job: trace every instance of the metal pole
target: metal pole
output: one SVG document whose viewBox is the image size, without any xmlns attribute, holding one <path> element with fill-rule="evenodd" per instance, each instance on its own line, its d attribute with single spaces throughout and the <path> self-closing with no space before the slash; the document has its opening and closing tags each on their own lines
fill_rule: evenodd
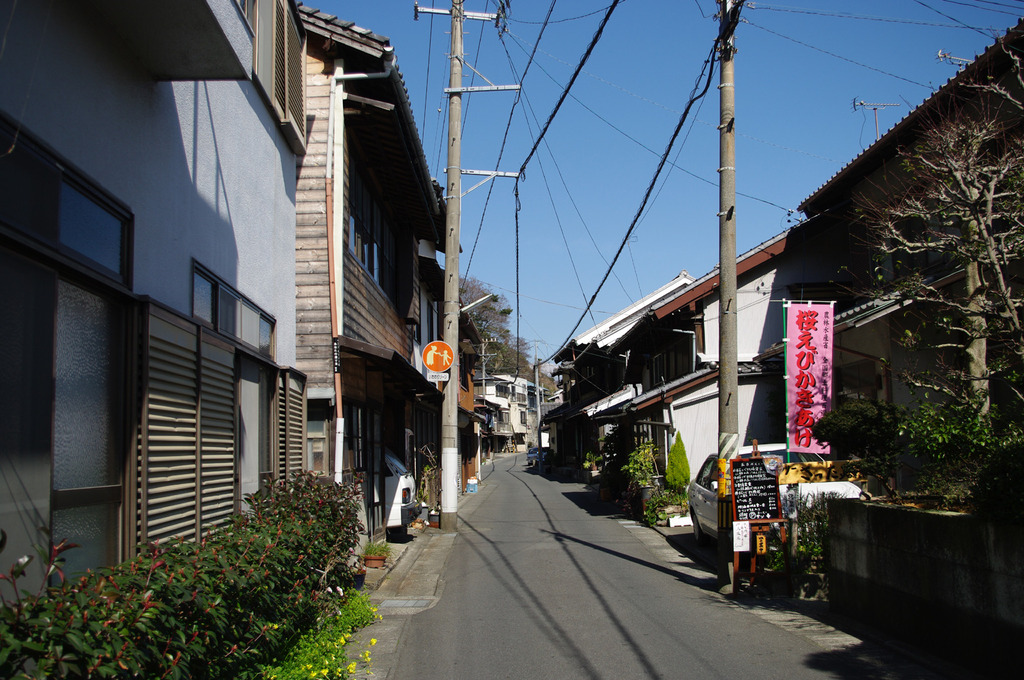
<svg viewBox="0 0 1024 680">
<path fill-rule="evenodd" d="M 733 13 L 736 3 L 732 0 L 722 0 L 722 20 L 720 52 L 720 208 L 719 217 L 720 239 L 720 288 L 719 389 L 718 394 L 719 416 L 719 469 L 722 470 L 738 448 L 738 396 L 736 274 L 735 155 L 735 122 L 734 47 L 732 31 L 735 26 Z M 720 589 L 732 583 L 732 549 L 730 537 L 731 515 L 730 499 L 723 475 L 719 484 L 718 493 L 718 582 Z"/>
<path fill-rule="evenodd" d="M 441 445 L 441 465 L 442 477 L 440 530 L 451 533 L 457 531 L 458 487 L 458 468 L 460 461 L 457 425 L 458 421 L 459 376 L 458 341 L 460 307 L 459 300 L 459 262 L 461 202 L 461 97 L 463 46 L 463 0 L 453 0 L 451 12 L 451 44 L 448 143 L 446 215 L 444 310 L 443 340 L 452 348 L 455 355 L 443 393 Z"/>
</svg>

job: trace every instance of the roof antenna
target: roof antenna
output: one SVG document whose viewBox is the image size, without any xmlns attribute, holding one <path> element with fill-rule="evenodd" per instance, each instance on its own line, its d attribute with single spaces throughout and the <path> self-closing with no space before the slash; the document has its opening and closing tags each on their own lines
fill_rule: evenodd
<svg viewBox="0 0 1024 680">
<path fill-rule="evenodd" d="M 958 65 L 958 71 L 962 71 L 971 60 L 954 56 L 948 52 L 944 52 L 940 49 L 937 53 L 936 57 L 938 61 Z"/>
<path fill-rule="evenodd" d="M 858 101 L 855 96 L 852 103 L 854 112 L 859 108 L 871 108 L 874 112 L 874 119 L 876 131 L 876 142 L 880 139 L 880 135 L 878 121 L 878 111 L 880 108 L 893 107 L 897 107 L 901 105 L 898 103 L 869 103 L 862 100 Z"/>
</svg>

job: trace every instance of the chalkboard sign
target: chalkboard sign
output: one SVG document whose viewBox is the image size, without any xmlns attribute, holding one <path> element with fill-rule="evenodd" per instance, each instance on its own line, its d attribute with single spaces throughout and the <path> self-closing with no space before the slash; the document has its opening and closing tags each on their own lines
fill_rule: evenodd
<svg viewBox="0 0 1024 680">
<path fill-rule="evenodd" d="M 732 483 L 734 516 L 734 521 L 767 520 L 780 520 L 780 508 L 777 478 L 768 470 L 760 457 L 749 459 L 734 459 L 730 461 L 730 471 Z"/>
</svg>

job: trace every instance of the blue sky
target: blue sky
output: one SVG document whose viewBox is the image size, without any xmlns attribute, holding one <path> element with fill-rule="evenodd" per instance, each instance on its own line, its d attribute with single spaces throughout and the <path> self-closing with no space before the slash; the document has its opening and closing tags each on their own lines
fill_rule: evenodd
<svg viewBox="0 0 1024 680">
<path fill-rule="evenodd" d="M 601 38 L 519 182 L 518 268 L 516 264 L 516 181 L 496 178 L 463 198 L 461 274 L 477 277 L 508 298 L 519 315 L 519 335 L 538 344 L 543 359 L 564 343 L 599 284 L 639 205 L 717 34 L 716 3 L 711 0 L 626 0 L 617 6 Z M 1024 15 L 1023 0 L 780 0 L 747 4 L 736 32 L 737 248 L 742 253 L 799 221 L 796 206 L 875 140 L 874 111 L 852 103 L 899 104 L 877 110 L 882 134 L 957 72 L 957 65 L 936 58 L 939 52 L 971 60 Z M 685 268 L 695 278 L 711 270 L 718 261 L 718 67 L 709 93 L 692 110 L 640 222 L 592 308 L 576 334 L 669 281 Z M 464 96 L 463 169 L 494 170 L 512 111 L 500 171 L 518 171 L 612 1 L 560 0 L 555 5 L 524 82 L 521 100 L 512 113 L 514 92 L 476 93 Z M 443 186 L 450 21 L 447 16 L 413 15 L 413 0 L 321 0 L 306 3 L 390 38 L 406 84 L 430 168 Z M 495 85 L 519 83 L 552 2 L 545 0 L 511 0 L 507 33 L 500 34 L 491 22 L 466 21 L 466 62 Z M 494 0 L 466 0 L 467 11 L 494 11 Z M 421 7 L 451 7 L 446 0 L 420 0 Z M 464 192 L 480 180 L 466 175 Z M 463 84 L 470 84 L 474 72 L 466 67 Z"/>
</svg>

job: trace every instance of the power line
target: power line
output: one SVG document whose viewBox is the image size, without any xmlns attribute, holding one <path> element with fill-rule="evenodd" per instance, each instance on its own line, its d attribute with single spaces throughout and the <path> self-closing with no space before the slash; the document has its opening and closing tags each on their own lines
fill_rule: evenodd
<svg viewBox="0 0 1024 680">
<path fill-rule="evenodd" d="M 641 148 L 655 156 L 659 153 L 606 118 L 575 95 L 568 95 L 579 105 L 609 127 Z M 677 115 L 682 112 L 677 109 L 672 109 L 655 101 L 629 91 L 598 76 L 583 71 L 583 73 L 639 99 L 655 105 Z M 671 161 L 669 166 L 693 178 L 712 186 L 717 186 L 717 182 L 701 176 Z M 778 148 L 813 157 L 830 162 L 837 162 L 836 160 L 796 150 L 746 135 L 742 136 Z M 790 214 L 794 211 L 771 201 L 742 192 L 737 192 L 739 196 L 771 206 Z M 560 83 L 542 66 L 538 62 L 537 66 L 555 85 Z M 563 63 L 567 63 L 550 54 L 540 50 L 543 54 Z M 514 38 L 522 49 L 518 36 L 508 33 Z M 711 125 L 698 120 L 694 122 Z"/>
<path fill-rule="evenodd" d="M 785 35 L 754 23 L 746 19 L 741 20 L 749 25 L 800 45 L 869 70 L 915 85 L 926 88 L 930 91 L 934 90 L 933 86 L 922 83 L 876 68 L 809 44 L 791 37 Z"/>
<path fill-rule="evenodd" d="M 584 70 L 583 74 L 593 79 L 617 90 L 631 97 L 650 104 L 678 116 L 681 111 L 634 92 L 616 83 L 610 81 L 596 74 Z M 744 138 L 783 150 L 832 163 L 838 163 L 837 159 L 830 158 L 798 149 L 793 148 L 746 134 L 738 133 Z M 581 106 L 607 125 L 654 155 L 658 153 L 637 140 L 598 113 L 574 95 L 569 95 Z M 553 60 L 568 66 L 569 62 L 541 49 L 537 51 Z M 523 39 L 510 31 L 508 33 L 516 42 L 519 49 L 524 50 Z M 555 84 L 559 84 L 556 78 L 538 63 L 537 67 Z M 715 128 L 715 124 L 697 119 L 697 123 Z M 715 184 L 698 176 L 694 174 L 695 178 Z M 677 168 L 685 172 L 689 172 L 682 168 Z M 746 198 L 755 198 L 750 195 Z"/>
<path fill-rule="evenodd" d="M 870 21 L 938 28 L 961 28 L 965 27 L 963 23 L 949 24 L 916 20 L 847 13 L 814 9 L 778 6 L 771 6 L 758 4 L 748 4 L 747 7 L 756 11 L 767 11 L 822 16 L 836 18 Z M 983 8 L 976 8 L 986 11 L 996 11 Z"/>
<path fill-rule="evenodd" d="M 588 303 L 588 308 L 592 306 L 627 243 L 643 212 L 677 138 L 685 122 L 694 103 L 705 96 L 710 87 L 714 69 L 714 56 L 719 44 L 719 38 L 716 38 L 706 59 L 692 91 L 688 102 L 680 117 L 646 191 L 639 207 L 609 267 Z M 578 320 L 560 347 L 567 345 L 585 316 L 585 312 Z M 702 90 L 697 95 L 697 90 L 700 86 L 700 81 L 704 76 L 706 71 L 707 77 Z M 553 355 L 544 361 L 552 360 Z"/>
<path fill-rule="evenodd" d="M 519 222 L 519 214 L 521 207 L 519 196 L 519 183 L 525 172 L 526 168 L 537 149 L 540 142 L 545 136 L 568 94 L 601 37 L 612 14 L 622 0 L 615 0 L 608 9 L 577 67 L 550 114 L 541 131 L 522 164 L 518 175 L 515 180 L 514 192 L 516 205 L 515 210 L 515 269 L 517 310 L 519 306 L 519 290 L 520 276 L 519 257 L 520 253 L 519 244 L 520 227 Z M 517 313 L 517 336 L 519 333 L 519 317 Z M 588 304 L 588 308 L 593 303 L 592 299 Z"/>
<path fill-rule="evenodd" d="M 608 6 L 585 14 L 564 19 L 550 20 L 547 17 L 544 22 L 510 19 L 508 21 L 515 23 L 532 25 L 552 23 L 554 24 L 575 21 L 587 18 L 608 10 Z"/>
<path fill-rule="evenodd" d="M 991 38 L 995 38 L 995 33 L 990 31 L 986 31 L 966 24 L 951 16 L 919 0 L 913 0 L 919 5 L 927 9 L 955 22 L 963 27 L 974 31 Z"/>
<path fill-rule="evenodd" d="M 430 78 L 430 71 L 432 47 L 433 26 L 434 14 L 430 14 L 430 21 L 428 29 L 428 41 L 426 59 L 425 57 L 426 69 L 424 87 L 423 109 L 422 124 L 426 127 L 426 116 Z M 431 8 L 434 8 L 434 0 L 431 0 Z"/>
<path fill-rule="evenodd" d="M 584 307 L 558 302 L 530 296 L 522 293 L 521 297 L 537 302 L 576 310 L 581 310 L 586 311 Z M 510 293 L 514 293 L 514 290 L 500 286 L 479 279 L 475 279 L 480 281 L 488 287 Z M 614 312 L 598 310 L 593 310 L 598 314 L 604 314 L 609 315 Z"/>
<path fill-rule="evenodd" d="M 601 250 L 589 227 L 589 226 L 570 190 L 560 166 L 549 144 L 545 140 L 544 144 L 549 156 L 550 157 L 567 196 L 577 215 L 585 231 L 599 256 L 607 266 L 608 261 Z M 524 91 L 523 96 L 525 99 L 526 105 L 539 128 L 540 123 L 533 106 L 528 95 Z M 618 275 L 614 275 L 627 298 L 632 301 L 632 297 L 626 289 Z M 530 119 L 524 114 L 524 119 L 526 122 L 527 128 L 532 138 L 533 132 L 530 126 Z M 543 67 L 538 64 L 538 68 L 554 82 L 558 84 Z M 515 72 L 515 67 L 510 55 L 506 49 L 506 53 L 508 57 L 511 69 Z M 513 36 L 522 50 L 522 45 L 517 37 Z M 555 210 L 557 219 L 557 211 L 552 200 L 553 209 Z M 572 258 L 571 251 L 568 256 Z M 578 274 L 576 279 L 579 281 Z"/>
<path fill-rule="evenodd" d="M 557 0 L 552 0 L 542 26 L 521 77 L 516 79 L 520 86 L 513 101 L 495 165 L 495 171 L 499 168 L 505 149 L 515 110 L 522 94 L 526 76 L 533 62 L 534 57 L 546 29 Z M 489 184 L 478 228 L 466 267 L 466 275 L 468 276 L 479 240 L 490 199 L 493 191 L 494 183 Z M 499 35 L 514 76 L 516 71 L 504 42 Z"/>
<path fill-rule="evenodd" d="M 1010 11 L 991 9 L 984 7 L 977 7 L 977 4 L 990 5 L 997 7 L 1004 7 L 1013 9 L 1014 5 L 1001 2 L 997 2 L 992 0 L 975 0 L 976 5 L 956 0 L 939 0 L 950 4 L 959 5 L 975 9 L 1013 16 L 1018 16 L 1017 11 Z"/>
</svg>

